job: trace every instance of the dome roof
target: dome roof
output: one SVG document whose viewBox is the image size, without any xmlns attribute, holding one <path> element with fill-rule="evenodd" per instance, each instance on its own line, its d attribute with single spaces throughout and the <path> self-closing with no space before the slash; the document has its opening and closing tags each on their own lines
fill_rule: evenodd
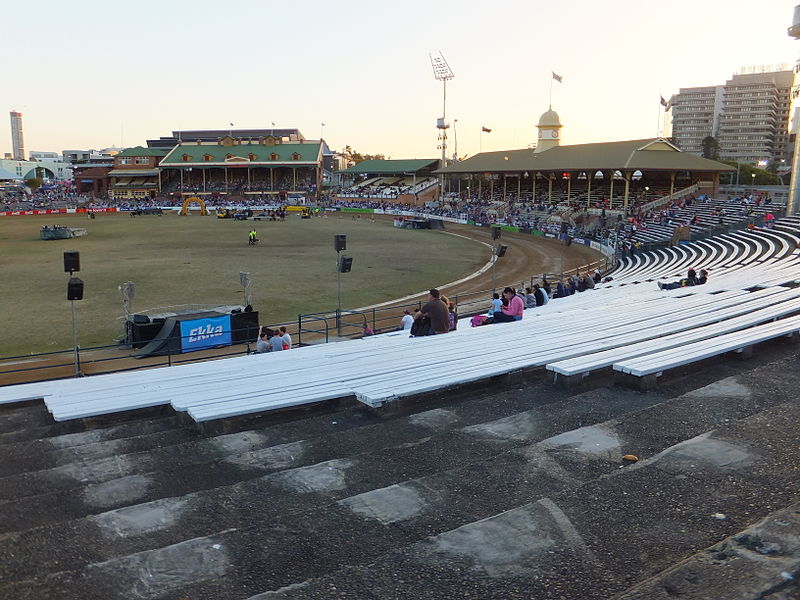
<svg viewBox="0 0 800 600">
<path fill-rule="evenodd" d="M 544 126 L 547 127 L 562 127 L 559 117 L 557 113 L 551 109 L 550 109 L 541 115 L 539 122 L 537 126 L 540 127 Z"/>
</svg>

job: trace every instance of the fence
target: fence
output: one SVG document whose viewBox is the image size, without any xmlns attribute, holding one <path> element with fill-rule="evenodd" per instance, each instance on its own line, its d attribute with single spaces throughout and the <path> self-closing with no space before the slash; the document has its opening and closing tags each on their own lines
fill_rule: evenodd
<svg viewBox="0 0 800 600">
<path fill-rule="evenodd" d="M 172 344 L 165 343 L 162 354 L 137 359 L 135 349 L 119 344 L 71 348 L 55 351 L 0 357 L 0 385 L 9 385 L 22 382 L 51 380 L 174 365 L 250 354 L 254 351 L 255 331 L 252 326 L 223 332 L 230 333 L 248 332 L 247 342 L 238 344 L 185 353 L 174 350 Z M 348 310 L 298 314 L 297 320 L 269 325 L 274 330 L 284 325 L 294 338 L 294 347 L 363 337 L 367 325 L 377 334 L 398 329 L 404 308 L 410 311 L 421 308 L 423 300 L 406 303 L 360 310 Z M 497 290 L 507 285 L 519 288 L 532 287 L 535 282 L 545 279 L 551 281 L 597 269 L 605 272 L 613 266 L 613 258 L 604 258 L 564 272 L 534 274 L 524 281 L 498 283 Z M 448 298 L 456 303 L 461 317 L 488 311 L 493 289 L 485 289 L 452 295 Z"/>
</svg>

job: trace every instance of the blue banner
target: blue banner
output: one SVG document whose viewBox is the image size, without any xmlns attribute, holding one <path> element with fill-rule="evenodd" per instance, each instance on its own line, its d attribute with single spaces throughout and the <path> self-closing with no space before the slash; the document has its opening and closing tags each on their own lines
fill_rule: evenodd
<svg viewBox="0 0 800 600">
<path fill-rule="evenodd" d="M 230 315 L 216 317 L 195 319 L 180 322 L 181 344 L 181 352 L 188 352 L 226 345 L 231 345 L 232 341 L 231 330 L 231 319 Z"/>
</svg>

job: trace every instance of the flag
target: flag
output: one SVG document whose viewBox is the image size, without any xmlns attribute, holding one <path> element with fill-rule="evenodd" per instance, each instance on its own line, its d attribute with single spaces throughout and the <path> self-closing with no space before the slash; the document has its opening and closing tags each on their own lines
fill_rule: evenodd
<svg viewBox="0 0 800 600">
<path fill-rule="evenodd" d="M 233 123 L 229 123 L 232 128 L 234 125 Z"/>
<path fill-rule="evenodd" d="M 326 126 L 326 123 L 322 122 L 321 125 L 322 126 L 324 126 L 322 127 Z"/>
<path fill-rule="evenodd" d="M 554 72 L 552 72 L 552 78 L 556 80 L 557 82 L 562 83 L 563 81 L 563 77 L 559 75 Z"/>
<path fill-rule="evenodd" d="M 668 107 L 668 103 L 667 102 L 662 95 L 660 98 L 660 104 L 666 108 Z"/>
<path fill-rule="evenodd" d="M 482 126 L 481 131 L 487 133 L 491 133 L 492 129 L 489 128 L 485 126 Z"/>
<path fill-rule="evenodd" d="M 273 122 L 272 121 L 272 126 L 275 127 L 275 123 Z"/>
</svg>

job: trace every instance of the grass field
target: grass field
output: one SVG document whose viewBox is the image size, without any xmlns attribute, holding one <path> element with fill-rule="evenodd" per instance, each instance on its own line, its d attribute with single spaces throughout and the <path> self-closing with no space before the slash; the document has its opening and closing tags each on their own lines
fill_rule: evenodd
<svg viewBox="0 0 800 600">
<path fill-rule="evenodd" d="M 264 323 L 292 320 L 299 314 L 336 308 L 336 286 L 334 234 L 347 234 L 347 254 L 354 257 L 352 273 L 342 274 L 342 307 L 352 308 L 406 296 L 459 278 L 477 269 L 489 259 L 489 250 L 475 242 L 434 231 L 395 229 L 389 220 L 352 220 L 350 216 L 302 220 L 293 214 L 283 223 L 221 220 L 211 217 L 166 215 L 132 217 L 122 214 L 99 214 L 94 221 L 80 215 L 7 217 L 0 219 L 0 241 L 3 329 L 0 339 L 0 357 L 71 347 L 71 318 L 66 293 L 67 274 L 63 273 L 63 251 L 80 250 L 81 270 L 77 275 L 85 282 L 85 299 L 76 303 L 79 344 L 84 347 L 109 344 L 122 333 L 122 301 L 117 285 L 130 280 L 136 284 L 133 312 L 159 307 L 184 304 L 235 304 L 243 301 L 238 272 L 250 271 L 253 282 L 253 305 Z M 40 241 L 39 227 L 55 223 L 88 228 L 88 236 L 69 240 Z M 247 244 L 247 231 L 255 224 L 261 243 L 253 248 Z"/>
</svg>

